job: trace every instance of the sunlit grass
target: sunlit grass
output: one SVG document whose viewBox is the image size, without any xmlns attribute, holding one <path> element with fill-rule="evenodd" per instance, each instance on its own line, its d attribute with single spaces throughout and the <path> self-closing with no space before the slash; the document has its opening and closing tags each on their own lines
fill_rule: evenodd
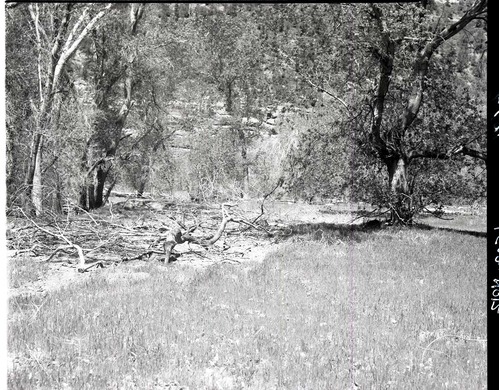
<svg viewBox="0 0 499 390">
<path fill-rule="evenodd" d="M 31 258 L 26 255 L 22 255 L 10 259 L 8 264 L 9 286 L 12 288 L 17 288 L 31 282 L 39 280 L 48 269 L 47 263 L 36 262 Z"/>
<path fill-rule="evenodd" d="M 262 264 L 238 266 L 224 264 L 201 271 L 179 263 L 166 267 L 150 263 L 136 270 L 141 277 L 118 278 L 111 276 L 124 266 L 98 273 L 86 284 L 63 289 L 44 298 L 13 298 L 10 303 L 12 319 L 9 328 L 9 351 L 15 359 L 9 371 L 9 388 L 90 388 L 166 388 L 170 384 L 192 389 L 346 389 L 355 386 L 371 389 L 486 389 L 486 334 L 485 283 L 486 267 L 485 240 L 446 232 L 403 230 L 356 235 L 355 240 L 328 240 L 288 243 L 269 255 Z"/>
</svg>

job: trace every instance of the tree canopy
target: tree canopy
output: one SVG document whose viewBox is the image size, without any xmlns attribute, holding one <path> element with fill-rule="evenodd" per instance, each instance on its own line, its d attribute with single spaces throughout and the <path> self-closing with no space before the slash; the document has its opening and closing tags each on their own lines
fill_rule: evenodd
<svg viewBox="0 0 499 390">
<path fill-rule="evenodd" d="M 265 194 L 281 179 L 286 194 L 306 200 L 340 198 L 368 201 L 391 213 L 391 222 L 411 223 L 413 215 L 429 205 L 477 199 L 485 195 L 485 113 L 487 0 L 458 2 L 425 1 L 413 3 L 374 4 L 231 4 L 53 3 L 12 3 L 6 10 L 7 184 L 9 207 L 17 205 L 38 214 L 60 210 L 69 203 L 88 210 L 102 206 L 113 189 L 124 188 L 145 192 L 188 191 L 193 198 L 225 198 Z"/>
</svg>

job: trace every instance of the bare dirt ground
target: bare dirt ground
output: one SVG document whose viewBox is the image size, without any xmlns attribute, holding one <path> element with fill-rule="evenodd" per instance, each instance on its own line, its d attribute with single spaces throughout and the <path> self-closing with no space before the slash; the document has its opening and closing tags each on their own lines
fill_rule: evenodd
<svg viewBox="0 0 499 390">
<path fill-rule="evenodd" d="M 36 279 L 9 288 L 9 296 L 45 294 L 71 284 L 84 282 L 96 272 L 104 272 L 110 279 L 147 277 L 134 269 L 148 262 L 155 262 L 159 267 L 182 266 L 194 267 L 201 270 L 215 263 L 230 263 L 247 267 L 253 262 L 262 262 L 266 254 L 296 233 L 297 227 L 304 226 L 313 229 L 326 225 L 359 225 L 365 220 L 358 217 L 358 211 L 365 208 L 361 205 L 338 204 L 316 205 L 276 201 L 266 203 L 261 216 L 261 202 L 250 200 L 241 202 L 231 211 L 251 222 L 260 215 L 256 223 L 262 230 L 235 223 L 229 223 L 221 239 L 208 249 L 199 245 L 184 243 L 173 248 L 178 260 L 169 264 L 161 263 L 161 254 L 154 254 L 150 257 L 145 256 L 136 260 L 127 260 L 150 249 L 160 249 L 161 243 L 154 243 L 169 229 L 179 223 L 185 227 L 200 225 L 192 235 L 201 236 L 213 234 L 221 220 L 221 205 L 206 205 L 191 203 L 176 204 L 148 199 L 114 199 L 109 206 L 91 214 L 70 215 L 64 220 L 48 222 L 42 228 L 60 235 L 79 245 L 83 248 L 87 262 L 102 261 L 106 268 L 92 268 L 87 272 L 81 273 L 77 271 L 78 256 L 74 253 L 61 253 L 46 261 L 58 246 L 65 243 L 63 239 L 49 236 L 23 218 L 9 218 L 7 232 L 9 257 L 13 260 L 26 255 L 28 261 L 43 263 L 43 271 Z M 420 221 L 431 226 L 481 232 L 486 232 L 486 217 L 482 212 L 474 215 L 467 210 L 453 209 L 454 214 L 446 220 L 426 217 Z"/>
</svg>

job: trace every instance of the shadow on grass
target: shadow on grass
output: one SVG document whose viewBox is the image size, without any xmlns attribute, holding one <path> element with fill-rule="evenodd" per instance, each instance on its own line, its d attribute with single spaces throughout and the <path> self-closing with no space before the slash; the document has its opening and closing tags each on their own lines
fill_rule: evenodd
<svg viewBox="0 0 499 390">
<path fill-rule="evenodd" d="M 438 230 L 451 232 L 478 237 L 486 237 L 488 233 L 484 232 L 445 227 L 438 227 L 425 224 L 419 223 L 411 227 L 403 226 L 386 226 L 383 222 L 376 220 L 372 220 L 365 223 L 352 225 L 344 224 L 320 223 L 303 223 L 290 225 L 285 228 L 280 229 L 276 236 L 286 239 L 298 236 L 306 236 L 315 241 L 321 241 L 332 242 L 337 240 L 355 242 L 360 242 L 372 237 L 371 233 L 378 231 L 385 230 L 389 232 L 394 232 L 403 229 Z"/>
<path fill-rule="evenodd" d="M 434 230 L 447 231 L 461 234 L 474 236 L 477 237 L 487 237 L 487 232 L 471 230 L 466 230 L 457 228 L 445 227 L 433 226 L 426 224 L 422 223 L 418 223 L 414 225 L 414 227 L 423 230 Z"/>
<path fill-rule="evenodd" d="M 345 224 L 323 223 L 303 223 L 290 225 L 279 230 L 277 236 L 286 239 L 298 236 L 308 235 L 312 240 L 323 241 L 333 241 L 338 240 L 347 241 L 360 242 L 369 238 L 371 232 L 385 228 L 381 221 L 370 221 L 363 224 Z"/>
</svg>

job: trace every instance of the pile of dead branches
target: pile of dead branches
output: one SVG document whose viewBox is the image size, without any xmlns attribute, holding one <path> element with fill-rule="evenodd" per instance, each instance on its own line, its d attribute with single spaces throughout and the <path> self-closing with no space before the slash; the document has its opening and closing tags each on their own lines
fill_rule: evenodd
<svg viewBox="0 0 499 390">
<path fill-rule="evenodd" d="M 263 212 L 256 218 L 249 220 L 237 211 L 236 205 L 224 204 L 219 207 L 218 216 L 213 215 L 213 210 L 208 210 L 204 216 L 208 221 L 198 222 L 198 218 L 194 217 L 186 220 L 185 210 L 147 210 L 135 211 L 132 218 L 114 214 L 109 216 L 95 215 L 82 211 L 80 214 L 33 219 L 19 209 L 20 217 L 8 231 L 8 246 L 14 254 L 28 253 L 43 259 L 40 261 L 62 261 L 68 261 L 75 265 L 79 272 L 84 272 L 94 267 L 103 267 L 109 264 L 116 264 L 133 260 L 146 260 L 157 258 L 166 263 L 176 260 L 182 255 L 174 250 L 177 245 L 185 243 L 209 250 L 227 233 L 229 224 L 236 224 L 239 228 L 238 234 L 244 234 L 249 229 L 268 236 L 272 234 L 267 227 L 257 222 Z M 190 249 L 194 253 L 199 253 L 194 249 Z"/>
</svg>

